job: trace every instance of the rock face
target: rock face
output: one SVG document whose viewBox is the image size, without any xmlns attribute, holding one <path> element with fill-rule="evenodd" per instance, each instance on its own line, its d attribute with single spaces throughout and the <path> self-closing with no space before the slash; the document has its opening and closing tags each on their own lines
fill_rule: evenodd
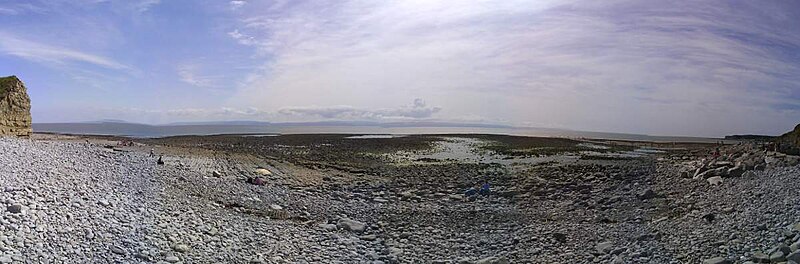
<svg viewBox="0 0 800 264">
<path fill-rule="evenodd" d="M 787 133 L 781 136 L 778 140 L 781 145 L 781 151 L 788 154 L 796 155 L 800 155 L 800 124 L 798 124 L 793 131 Z"/>
<path fill-rule="evenodd" d="M 30 99 L 23 83 L 15 76 L 0 77 L 0 136 L 30 136 L 32 132 L 31 124 L 30 105 Z"/>
</svg>

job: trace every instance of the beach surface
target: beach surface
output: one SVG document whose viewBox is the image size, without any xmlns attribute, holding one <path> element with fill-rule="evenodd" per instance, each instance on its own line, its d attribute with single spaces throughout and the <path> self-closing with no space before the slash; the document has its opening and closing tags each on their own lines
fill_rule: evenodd
<svg viewBox="0 0 800 264">
<path fill-rule="evenodd" d="M 0 138 L 0 182 L 4 188 L 0 194 L 6 208 L 0 215 L 0 263 L 500 263 L 697 263 L 713 260 L 749 261 L 787 249 L 783 258 L 791 257 L 800 240 L 800 169 L 792 158 L 768 152 L 764 166 L 739 175 L 728 175 L 713 183 L 691 170 L 720 146 L 697 143 L 665 143 L 478 135 L 410 135 L 402 136 L 330 134 L 263 136 L 193 136 L 147 139 L 37 134 L 30 139 Z M 722 146 L 723 153 L 744 146 Z M 478 192 L 485 183 L 490 189 L 485 195 Z"/>
</svg>

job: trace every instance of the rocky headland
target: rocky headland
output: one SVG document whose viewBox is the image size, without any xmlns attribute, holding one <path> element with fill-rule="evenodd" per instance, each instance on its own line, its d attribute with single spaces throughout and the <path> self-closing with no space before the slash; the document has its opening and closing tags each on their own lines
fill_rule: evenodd
<svg viewBox="0 0 800 264">
<path fill-rule="evenodd" d="M 31 125 L 31 118 L 30 109 L 31 111 L 30 99 L 27 93 L 27 90 L 23 83 L 15 76 L 10 76 L 6 77 L 0 77 L 0 136 L 30 136 L 32 132 Z"/>
</svg>

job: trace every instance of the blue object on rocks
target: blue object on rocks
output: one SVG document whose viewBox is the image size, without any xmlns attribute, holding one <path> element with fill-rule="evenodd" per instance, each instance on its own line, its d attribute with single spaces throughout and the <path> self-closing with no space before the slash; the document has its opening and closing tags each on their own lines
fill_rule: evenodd
<svg viewBox="0 0 800 264">
<path fill-rule="evenodd" d="M 490 193 L 490 186 L 488 182 L 483 184 L 479 192 L 482 195 L 489 195 Z"/>
<path fill-rule="evenodd" d="M 478 192 L 479 191 L 475 188 L 472 187 L 468 189 L 465 192 L 465 196 L 473 196 L 477 194 Z"/>
</svg>

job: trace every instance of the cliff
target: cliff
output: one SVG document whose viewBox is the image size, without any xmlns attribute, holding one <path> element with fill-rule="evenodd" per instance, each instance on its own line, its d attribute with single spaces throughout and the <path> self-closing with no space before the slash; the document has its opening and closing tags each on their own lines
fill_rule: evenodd
<svg viewBox="0 0 800 264">
<path fill-rule="evenodd" d="M 778 138 L 777 142 L 779 143 L 782 152 L 788 154 L 796 155 L 800 155 L 800 123 L 794 129 L 794 130 L 787 133 Z"/>
<path fill-rule="evenodd" d="M 30 105 L 30 99 L 27 93 L 27 90 L 23 83 L 15 76 L 0 77 L 0 136 L 30 136 L 32 132 L 31 124 Z"/>
</svg>

